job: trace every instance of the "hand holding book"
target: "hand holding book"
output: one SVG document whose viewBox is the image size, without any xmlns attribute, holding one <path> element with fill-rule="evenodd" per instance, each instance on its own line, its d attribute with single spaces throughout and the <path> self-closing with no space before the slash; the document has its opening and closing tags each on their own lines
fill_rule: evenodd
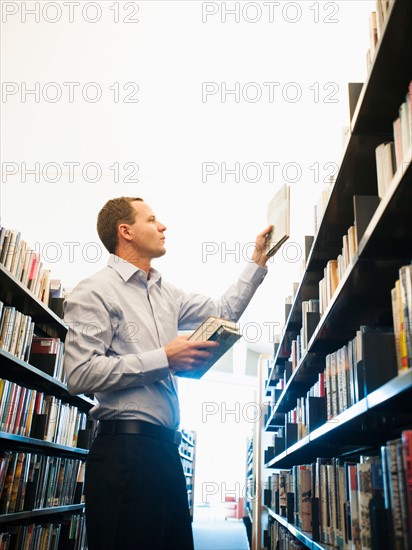
<svg viewBox="0 0 412 550">
<path fill-rule="evenodd" d="M 290 188 L 286 183 L 278 190 L 268 205 L 267 214 L 269 223 L 272 224 L 273 229 L 267 239 L 267 243 L 266 256 L 269 257 L 273 256 L 290 236 Z"/>
<path fill-rule="evenodd" d="M 264 267 L 269 258 L 269 257 L 266 253 L 270 236 L 274 228 L 273 225 L 270 225 L 257 235 L 256 240 L 254 252 L 252 256 L 252 260 L 262 267 Z"/>
<path fill-rule="evenodd" d="M 202 377 L 226 351 L 228 351 L 241 336 L 239 329 L 236 323 L 210 315 L 190 336 L 178 337 L 165 347 L 166 352 L 171 370 L 178 376 L 198 379 Z"/>
<path fill-rule="evenodd" d="M 191 341 L 189 336 L 178 336 L 164 347 L 169 363 L 169 368 L 177 374 L 186 372 L 198 367 L 202 367 L 205 361 L 211 357 L 211 348 L 215 348 L 219 346 L 219 343 L 215 341 L 209 341 L 205 342 L 201 341 Z"/>
</svg>

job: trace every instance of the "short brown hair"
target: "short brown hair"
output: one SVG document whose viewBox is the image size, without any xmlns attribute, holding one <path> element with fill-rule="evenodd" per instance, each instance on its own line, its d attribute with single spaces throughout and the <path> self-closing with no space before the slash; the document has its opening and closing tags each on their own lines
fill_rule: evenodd
<svg viewBox="0 0 412 550">
<path fill-rule="evenodd" d="M 143 201 L 143 199 L 135 197 L 119 197 L 107 201 L 100 211 L 97 218 L 97 232 L 103 244 L 110 253 L 115 253 L 118 242 L 118 226 L 122 223 L 133 224 L 135 221 L 136 213 L 132 206 L 132 202 L 137 201 Z"/>
</svg>

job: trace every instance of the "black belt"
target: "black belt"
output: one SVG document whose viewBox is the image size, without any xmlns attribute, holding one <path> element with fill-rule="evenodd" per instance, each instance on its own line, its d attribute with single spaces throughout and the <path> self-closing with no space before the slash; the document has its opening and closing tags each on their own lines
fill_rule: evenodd
<svg viewBox="0 0 412 550">
<path fill-rule="evenodd" d="M 160 440 L 177 445 L 180 445 L 181 439 L 181 433 L 164 427 L 140 420 L 131 419 L 129 420 L 100 420 L 97 429 L 97 434 L 102 435 L 127 434 L 134 435 L 140 435 Z"/>
</svg>

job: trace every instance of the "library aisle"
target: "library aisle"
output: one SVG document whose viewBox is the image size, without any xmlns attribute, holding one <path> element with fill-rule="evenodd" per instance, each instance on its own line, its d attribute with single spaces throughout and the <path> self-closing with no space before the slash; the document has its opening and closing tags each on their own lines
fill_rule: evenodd
<svg viewBox="0 0 412 550">
<path fill-rule="evenodd" d="M 194 541 L 195 545 L 195 550 L 249 550 L 249 546 L 247 538 L 246 531 L 243 521 L 218 519 L 200 519 L 194 521 L 193 526 Z"/>
</svg>

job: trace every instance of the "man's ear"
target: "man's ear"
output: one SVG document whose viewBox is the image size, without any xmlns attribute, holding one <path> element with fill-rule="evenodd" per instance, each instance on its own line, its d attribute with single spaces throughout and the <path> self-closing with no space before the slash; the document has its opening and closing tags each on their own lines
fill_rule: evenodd
<svg viewBox="0 0 412 550">
<path fill-rule="evenodd" d="M 127 240 L 131 240 L 131 236 L 130 227 L 128 224 L 120 224 L 118 227 L 118 233 L 123 239 Z"/>
</svg>

